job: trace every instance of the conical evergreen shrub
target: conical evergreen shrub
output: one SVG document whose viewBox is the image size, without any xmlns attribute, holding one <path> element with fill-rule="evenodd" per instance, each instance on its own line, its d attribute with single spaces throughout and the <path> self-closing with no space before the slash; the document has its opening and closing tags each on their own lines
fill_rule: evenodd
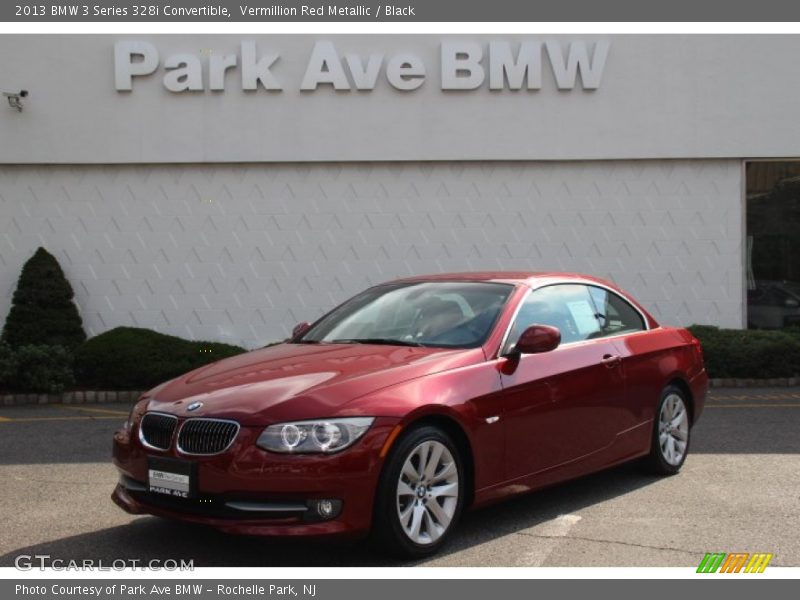
<svg viewBox="0 0 800 600">
<path fill-rule="evenodd" d="M 82 320 L 73 301 L 73 291 L 56 258 L 40 246 L 35 253 L 24 265 L 13 297 L 12 306 L 5 323 L 1 340 L 15 348 L 26 345 L 58 345 L 68 347 L 75 347 L 85 341 L 86 337 L 82 324 Z"/>
</svg>

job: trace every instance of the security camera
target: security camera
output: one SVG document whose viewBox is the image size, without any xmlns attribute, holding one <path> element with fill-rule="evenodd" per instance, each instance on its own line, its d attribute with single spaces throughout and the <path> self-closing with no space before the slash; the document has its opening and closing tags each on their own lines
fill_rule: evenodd
<svg viewBox="0 0 800 600">
<path fill-rule="evenodd" d="M 9 107 L 13 108 L 20 112 L 23 110 L 23 106 L 22 99 L 28 96 L 29 92 L 23 89 L 24 90 L 14 91 L 3 90 L 2 95 L 7 98 L 8 103 Z"/>
</svg>

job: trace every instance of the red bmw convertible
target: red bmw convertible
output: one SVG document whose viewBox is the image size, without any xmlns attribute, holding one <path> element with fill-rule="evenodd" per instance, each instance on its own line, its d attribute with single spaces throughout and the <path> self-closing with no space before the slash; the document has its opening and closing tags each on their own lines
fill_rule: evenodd
<svg viewBox="0 0 800 600">
<path fill-rule="evenodd" d="M 225 532 L 274 536 L 373 535 L 386 549 L 409 557 L 434 553 L 449 537 L 462 511 L 636 459 L 663 476 L 678 472 L 687 456 L 691 428 L 702 412 L 708 385 L 700 344 L 687 330 L 661 326 L 635 300 L 607 281 L 575 274 L 491 272 L 453 274 L 410 278 L 375 286 L 353 297 L 311 325 L 299 324 L 287 342 L 210 364 L 145 392 L 114 439 L 113 456 L 121 475 L 112 499 L 130 514 L 146 513 L 211 525 Z"/>
</svg>

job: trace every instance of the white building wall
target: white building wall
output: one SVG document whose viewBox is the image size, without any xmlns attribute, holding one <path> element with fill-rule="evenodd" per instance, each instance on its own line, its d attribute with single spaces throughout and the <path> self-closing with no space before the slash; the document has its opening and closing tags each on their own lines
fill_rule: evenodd
<svg viewBox="0 0 800 600">
<path fill-rule="evenodd" d="M 253 347 L 285 337 L 297 321 L 312 320 L 343 299 L 371 284 L 404 275 L 445 271 L 490 269 L 573 270 L 610 278 L 631 292 L 664 324 L 708 323 L 734 327 L 743 325 L 741 162 L 737 160 L 683 160 L 675 161 L 371 163 L 121 166 L 0 166 L 0 316 L 6 316 L 21 266 L 40 244 L 57 256 L 74 288 L 87 331 L 91 336 L 119 325 L 139 326 L 194 339 L 215 339 Z"/>
<path fill-rule="evenodd" d="M 97 35 L 0 35 L 0 88 L 29 90 L 23 111 L 0 109 L 0 163 L 62 164 L 370 161 L 544 160 L 776 157 L 797 156 L 800 131 L 796 100 L 800 95 L 800 35 L 296 35 Z M 558 89 L 548 52 L 541 52 L 541 89 L 489 90 L 490 43 L 505 43 L 516 54 L 522 44 L 560 44 L 564 53 L 573 44 L 609 44 L 598 89 L 585 89 L 577 76 L 571 89 Z M 373 89 L 356 91 L 352 73 L 350 91 L 322 84 L 316 91 L 300 90 L 315 44 L 332 42 L 343 61 L 348 54 L 364 65 L 369 55 L 382 55 L 381 68 Z M 483 83 L 475 90 L 442 90 L 442 44 L 476 45 L 482 55 Z M 161 64 L 156 73 L 135 78 L 132 91 L 115 90 L 114 44 L 125 41 L 152 43 Z M 271 70 L 283 91 L 242 90 L 242 43 L 255 43 L 258 55 L 280 55 Z M 167 57 L 187 54 L 200 60 L 204 90 L 171 92 L 163 85 Z M 427 68 L 423 86 L 404 93 L 390 85 L 385 74 L 392 56 L 413 53 Z M 224 91 L 210 91 L 210 60 L 215 56 L 238 56 L 238 66 L 227 73 Z"/>
</svg>

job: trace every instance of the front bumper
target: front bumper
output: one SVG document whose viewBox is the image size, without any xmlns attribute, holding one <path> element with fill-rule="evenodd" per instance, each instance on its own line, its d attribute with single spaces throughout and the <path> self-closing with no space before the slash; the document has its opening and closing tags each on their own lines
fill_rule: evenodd
<svg viewBox="0 0 800 600">
<path fill-rule="evenodd" d="M 151 514 L 184 521 L 209 525 L 227 533 L 274 536 L 364 536 L 369 530 L 372 519 L 373 502 L 382 466 L 381 449 L 397 420 L 377 417 L 371 428 L 353 447 L 333 455 L 286 455 L 267 452 L 254 445 L 263 428 L 242 427 L 233 445 L 221 455 L 184 457 L 173 448 L 164 452 L 142 448 L 135 425 L 132 431 L 119 430 L 114 436 L 113 461 L 120 473 L 120 480 L 112 495 L 112 500 L 130 514 Z M 196 462 L 197 487 L 195 497 L 190 499 L 174 498 L 147 491 L 148 457 L 168 457 Z M 341 501 L 341 509 L 337 516 L 326 521 L 311 510 L 314 500 L 323 498 Z"/>
</svg>

